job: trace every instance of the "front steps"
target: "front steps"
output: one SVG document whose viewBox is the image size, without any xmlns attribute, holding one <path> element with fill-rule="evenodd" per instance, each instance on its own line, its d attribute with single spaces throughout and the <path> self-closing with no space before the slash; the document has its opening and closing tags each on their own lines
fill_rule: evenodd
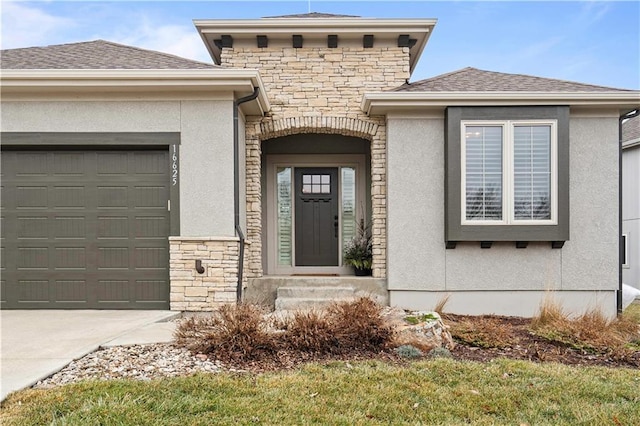
<svg viewBox="0 0 640 426">
<path fill-rule="evenodd" d="M 262 304 L 272 309 L 283 310 L 294 310 L 325 306 L 331 302 L 351 300 L 360 297 L 369 297 L 383 305 L 388 305 L 389 298 L 385 279 L 366 277 L 344 276 L 268 276 L 260 278 L 250 279 L 244 293 L 244 300 L 251 303 Z"/>
<path fill-rule="evenodd" d="M 356 296 L 354 287 L 306 287 L 298 286 L 296 287 L 279 287 L 276 292 L 277 296 L 275 302 L 275 310 L 293 310 L 317 308 L 325 307 L 334 302 L 340 301 L 353 300 Z"/>
</svg>

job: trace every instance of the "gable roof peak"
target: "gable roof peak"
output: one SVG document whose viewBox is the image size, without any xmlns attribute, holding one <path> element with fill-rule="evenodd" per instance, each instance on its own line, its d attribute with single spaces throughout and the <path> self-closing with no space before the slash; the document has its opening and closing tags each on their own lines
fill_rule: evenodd
<svg viewBox="0 0 640 426">
<path fill-rule="evenodd" d="M 361 18 L 361 16 L 354 15 L 334 14 L 318 12 L 311 12 L 303 14 L 295 14 L 275 16 L 271 16 L 263 17 L 263 19 L 282 18 Z"/>
</svg>

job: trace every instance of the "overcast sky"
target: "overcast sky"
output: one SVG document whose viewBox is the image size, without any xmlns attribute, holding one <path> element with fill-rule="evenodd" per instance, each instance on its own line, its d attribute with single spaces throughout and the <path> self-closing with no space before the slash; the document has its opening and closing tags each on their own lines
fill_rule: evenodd
<svg viewBox="0 0 640 426">
<path fill-rule="evenodd" d="M 288 1 L 138 1 L 13 1 L 1 0 L 2 15 L 1 42 L 2 49 L 57 44 L 102 39 L 170 53 L 207 62 L 211 60 L 192 23 L 193 19 L 249 19 L 278 15 L 304 13 L 310 11 L 380 18 L 437 18 L 438 22 L 412 78 L 415 81 L 469 66 L 492 71 L 527 74 L 630 89 L 640 89 L 640 1 L 538 1 L 534 2 L 514 1 L 336 1 L 308 0 Z"/>
</svg>

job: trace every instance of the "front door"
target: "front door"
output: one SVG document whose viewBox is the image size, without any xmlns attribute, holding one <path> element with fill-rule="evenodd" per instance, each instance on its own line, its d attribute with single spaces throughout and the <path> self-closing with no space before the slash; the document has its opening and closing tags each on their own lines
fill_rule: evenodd
<svg viewBox="0 0 640 426">
<path fill-rule="evenodd" d="M 339 229 L 338 202 L 338 168 L 312 167 L 314 168 L 295 168 L 295 192 L 296 196 L 295 211 L 295 266 L 338 266 L 339 259 L 338 252 Z"/>
</svg>

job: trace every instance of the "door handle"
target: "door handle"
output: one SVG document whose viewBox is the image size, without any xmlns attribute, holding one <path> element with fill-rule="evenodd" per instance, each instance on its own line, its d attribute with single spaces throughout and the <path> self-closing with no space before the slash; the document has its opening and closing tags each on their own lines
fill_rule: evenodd
<svg viewBox="0 0 640 426">
<path fill-rule="evenodd" d="M 339 227 L 338 215 L 334 216 L 334 234 L 337 239 L 338 236 L 338 225 Z"/>
</svg>

